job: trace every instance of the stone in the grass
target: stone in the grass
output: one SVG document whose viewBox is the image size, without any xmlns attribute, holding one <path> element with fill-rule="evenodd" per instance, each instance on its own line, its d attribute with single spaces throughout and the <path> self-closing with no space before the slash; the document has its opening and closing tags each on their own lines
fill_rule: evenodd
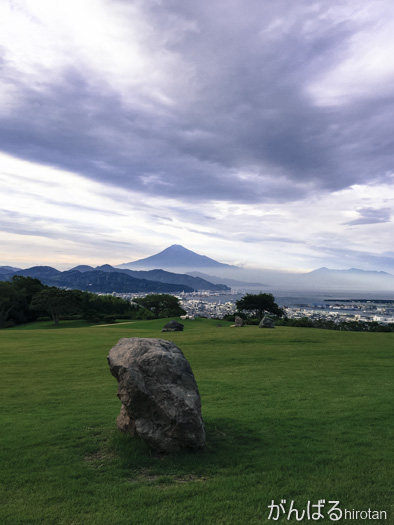
<svg viewBox="0 0 394 525">
<path fill-rule="evenodd" d="M 167 323 L 164 326 L 162 330 L 162 332 L 168 332 L 179 331 L 183 331 L 184 327 L 184 325 L 174 320 L 172 320 Z"/>
<path fill-rule="evenodd" d="M 273 328 L 275 327 L 275 323 L 273 319 L 267 316 L 264 316 L 260 322 L 259 325 L 260 328 Z"/>
<path fill-rule="evenodd" d="M 235 327 L 240 327 L 244 326 L 244 319 L 240 318 L 242 317 L 236 316 L 235 319 Z"/>
<path fill-rule="evenodd" d="M 205 431 L 201 413 L 201 401 L 197 385 L 190 365 L 179 348 L 174 343 L 160 339 L 123 338 L 109 351 L 108 360 L 111 372 L 118 382 L 118 396 L 122 403 L 121 411 L 117 421 L 119 430 L 141 438 L 148 443 L 152 450 L 161 453 L 166 453 L 184 450 L 195 450 L 205 448 Z"/>
</svg>

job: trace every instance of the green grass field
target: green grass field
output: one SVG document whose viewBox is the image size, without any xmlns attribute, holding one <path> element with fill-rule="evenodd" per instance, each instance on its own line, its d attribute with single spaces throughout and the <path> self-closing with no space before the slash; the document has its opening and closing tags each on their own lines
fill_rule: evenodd
<svg viewBox="0 0 394 525">
<path fill-rule="evenodd" d="M 301 523 L 282 514 L 278 520 L 269 519 L 268 504 L 285 499 L 300 511 L 322 499 L 340 501 L 340 509 L 385 511 L 388 519 L 358 520 L 341 519 L 338 523 L 394 523 L 393 494 L 394 393 L 393 366 L 394 334 L 347 332 L 284 327 L 262 330 L 255 326 L 230 328 L 229 323 L 200 319 L 186 322 L 184 332 L 162 334 L 161 329 L 167 320 L 138 322 L 108 326 L 92 326 L 77 322 L 61 322 L 57 329 L 47 322 L 0 331 L 1 457 L 1 494 L 0 523 L 6 525 L 26 524 L 99 525 L 244 524 Z M 203 453 L 185 453 L 160 458 L 152 457 L 144 443 L 119 433 L 115 425 L 121 402 L 116 398 L 117 382 L 110 374 L 106 355 L 121 337 L 169 338 L 180 347 L 192 366 L 200 391 L 207 434 L 207 448 Z M 326 514 L 320 522 L 333 523 Z"/>
</svg>

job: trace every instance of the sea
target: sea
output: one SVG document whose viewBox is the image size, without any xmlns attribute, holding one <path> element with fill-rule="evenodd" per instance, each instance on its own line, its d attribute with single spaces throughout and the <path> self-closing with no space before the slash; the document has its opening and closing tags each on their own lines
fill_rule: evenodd
<svg viewBox="0 0 394 525">
<path fill-rule="evenodd" d="M 273 289 L 268 292 L 263 292 L 255 290 L 247 290 L 242 292 L 218 293 L 213 293 L 212 295 L 188 296 L 191 299 L 200 299 L 207 302 L 216 303 L 234 302 L 245 296 L 246 293 L 272 293 L 277 304 L 282 307 L 285 306 L 320 306 L 335 302 L 339 303 L 344 302 L 348 302 L 352 300 L 357 301 L 363 300 L 372 302 L 377 301 L 394 301 L 394 292 L 348 290 L 310 291 L 299 290 L 295 291 L 277 290 Z"/>
</svg>

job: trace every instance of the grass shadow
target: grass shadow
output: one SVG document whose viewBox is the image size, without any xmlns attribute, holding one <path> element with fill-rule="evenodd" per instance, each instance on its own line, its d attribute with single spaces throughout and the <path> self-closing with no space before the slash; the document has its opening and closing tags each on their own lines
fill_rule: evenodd
<svg viewBox="0 0 394 525">
<path fill-rule="evenodd" d="M 158 456 L 151 452 L 147 444 L 140 439 L 129 436 L 118 431 L 114 431 L 112 438 L 107 444 L 116 456 L 120 467 L 125 476 L 129 477 L 132 471 L 136 477 L 156 478 L 163 475 L 191 481 L 229 472 L 235 473 L 239 470 L 245 471 L 248 467 L 253 468 L 255 456 L 267 446 L 261 434 L 251 427 L 240 425 L 239 421 L 227 418 L 216 418 L 205 422 L 206 434 L 206 448 L 202 451 L 184 451 L 166 455 Z"/>
</svg>

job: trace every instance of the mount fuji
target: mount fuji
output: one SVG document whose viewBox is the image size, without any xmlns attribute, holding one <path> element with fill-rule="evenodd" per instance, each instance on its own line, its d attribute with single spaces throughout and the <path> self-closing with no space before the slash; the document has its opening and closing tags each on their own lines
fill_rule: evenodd
<svg viewBox="0 0 394 525">
<path fill-rule="evenodd" d="M 234 269 L 238 267 L 222 263 L 203 255 L 198 254 L 179 245 L 175 244 L 152 256 L 135 261 L 118 265 L 117 268 L 126 269 L 134 269 L 138 268 L 145 269 L 163 269 L 174 268 L 191 269 L 213 268 L 220 269 Z"/>
</svg>

